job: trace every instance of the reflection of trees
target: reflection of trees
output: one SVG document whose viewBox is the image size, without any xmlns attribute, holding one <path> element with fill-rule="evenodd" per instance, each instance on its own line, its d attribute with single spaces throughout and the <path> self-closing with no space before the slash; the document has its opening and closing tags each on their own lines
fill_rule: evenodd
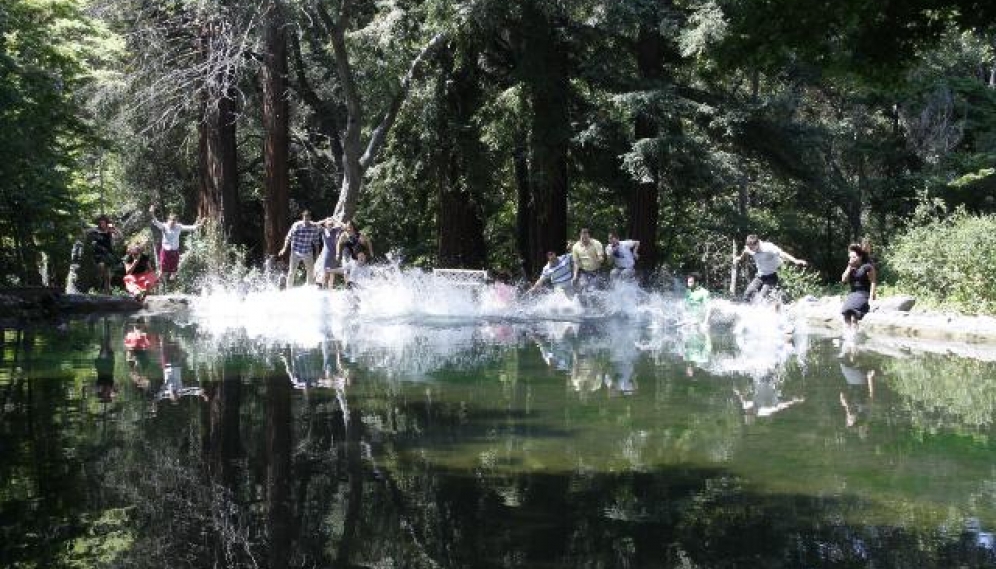
<svg viewBox="0 0 996 569">
<path fill-rule="evenodd" d="M 966 503 L 945 503 L 943 524 L 903 491 L 867 485 L 915 486 L 935 479 L 900 469 L 878 478 L 881 454 L 849 463 L 845 443 L 823 454 L 830 477 L 849 488 L 830 497 L 810 490 L 829 486 L 801 481 L 796 491 L 773 484 L 757 489 L 751 468 L 780 479 L 799 457 L 782 448 L 801 423 L 782 428 L 770 421 L 750 438 L 730 395 L 729 382 L 685 379 L 682 358 L 651 365 L 648 357 L 631 358 L 632 339 L 617 333 L 618 349 L 587 330 L 569 338 L 536 336 L 546 346 L 564 342 L 611 369 L 632 367 L 640 390 L 631 396 L 581 398 L 564 387 L 569 370 L 546 366 L 536 345 L 496 350 L 472 368 L 444 367 L 431 382 L 397 382 L 357 361 L 346 410 L 331 387 L 294 391 L 274 358 L 225 363 L 224 358 L 195 367 L 208 399 L 188 398 L 152 416 L 95 422 L 55 381 L 57 366 L 20 355 L 15 366 L 12 344 L 5 347 L 0 365 L 3 440 L 19 443 L 0 446 L 3 495 L 26 494 L 0 503 L 5 540 L 0 546 L 0 565 L 27 558 L 51 567 L 84 536 L 108 549 L 88 551 L 82 565 L 228 567 L 336 567 L 359 566 L 452 567 L 707 567 L 982 566 L 994 562 L 993 555 L 960 534 Z M 841 381 L 834 366 L 834 382 L 819 382 L 824 393 L 806 399 L 823 402 L 825 419 L 799 437 L 837 442 L 841 420 L 837 396 Z M 960 497 L 973 488 L 973 500 L 992 502 L 976 474 L 991 471 L 987 455 L 954 493 Z M 864 518 L 875 507 L 855 495 L 888 501 L 893 517 Z M 125 385 L 115 405 L 142 409 L 146 403 Z M 870 435 L 884 449 L 892 439 L 880 428 Z M 938 455 L 901 457 L 922 466 Z M 963 466 L 965 457 L 952 456 L 946 468 Z M 91 354 L 86 356 L 86 382 L 92 382 Z M 756 463 L 730 458 L 739 453 L 756 457 Z M 792 363 L 787 381 L 799 381 Z M 14 530 L 8 520 L 23 513 Z M 981 515 L 983 531 L 992 516 Z"/>
<path fill-rule="evenodd" d="M 930 433 L 949 431 L 985 439 L 996 418 L 996 364 L 963 358 L 929 355 L 916 358 L 888 360 L 883 371 L 890 387 L 901 397 L 914 426 L 918 429 Z"/>
</svg>

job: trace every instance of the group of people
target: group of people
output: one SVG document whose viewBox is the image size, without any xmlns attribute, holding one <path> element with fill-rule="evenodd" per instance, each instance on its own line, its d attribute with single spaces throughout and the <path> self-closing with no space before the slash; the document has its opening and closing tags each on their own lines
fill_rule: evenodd
<svg viewBox="0 0 996 569">
<path fill-rule="evenodd" d="M 301 216 L 289 229 L 279 256 L 290 252 L 286 282 L 287 287 L 293 286 L 296 272 L 300 265 L 304 264 L 306 284 L 334 288 L 337 275 L 342 275 L 347 286 L 353 286 L 367 274 L 369 261 L 373 256 L 373 248 L 369 237 L 361 233 L 352 220 L 341 222 L 330 217 L 317 222 L 313 221 L 309 210 L 304 210 Z M 146 252 L 146 243 L 135 240 L 127 246 L 125 257 L 119 261 L 113 252 L 114 239 L 123 237 L 120 231 L 105 215 L 98 217 L 96 225 L 87 229 L 94 262 L 103 292 L 109 295 L 114 267 L 121 262 L 124 271 L 123 284 L 128 293 L 140 301 L 160 283 L 166 284 L 174 280 L 179 267 L 181 233 L 197 231 L 203 224 L 202 219 L 193 224 L 180 223 L 175 214 L 169 214 L 165 222 L 156 219 L 156 209 L 154 205 L 149 208 L 152 223 L 161 233 L 161 244 L 158 251 L 157 266 L 153 266 L 152 259 Z"/>
<path fill-rule="evenodd" d="M 580 232 L 579 239 L 570 246 L 568 253 L 560 254 L 553 250 L 547 251 L 547 264 L 542 268 L 541 275 L 528 292 L 534 292 L 546 283 L 555 289 L 566 291 L 573 290 L 584 290 L 595 285 L 600 277 L 600 272 L 607 259 L 611 259 L 612 265 L 609 274 L 610 280 L 635 279 L 635 264 L 639 256 L 640 241 L 634 240 L 620 240 L 617 234 L 609 232 L 608 239 L 609 244 L 604 246 L 598 240 L 591 238 L 589 229 L 583 228 Z"/>
<path fill-rule="evenodd" d="M 856 333 L 860 321 L 870 310 L 870 302 L 876 298 L 877 276 L 875 265 L 871 257 L 870 246 L 866 243 L 851 243 L 848 248 L 848 261 L 841 277 L 841 282 L 848 285 L 849 291 L 842 305 L 841 313 L 847 332 L 852 335 Z M 757 298 L 770 298 L 771 293 L 776 290 L 779 284 L 778 270 L 784 260 L 799 266 L 807 266 L 807 261 L 792 256 L 773 243 L 761 240 L 755 235 L 750 235 L 746 238 L 745 250 L 733 260 L 740 261 L 749 256 L 753 258 L 757 268 L 756 275 L 744 292 L 743 301 L 750 302 Z"/>
<path fill-rule="evenodd" d="M 158 257 L 158 273 L 154 268 L 150 257 L 145 251 L 146 244 L 139 240 L 131 242 L 126 248 L 126 256 L 119 261 L 113 253 L 113 239 L 123 236 L 105 214 L 97 218 L 96 226 L 88 228 L 87 232 L 98 277 L 104 293 L 109 295 L 111 288 L 112 269 L 118 262 L 122 263 L 124 271 L 123 283 L 126 290 L 137 300 L 142 300 L 159 282 L 168 283 L 172 281 L 178 269 L 180 254 L 180 235 L 184 232 L 197 231 L 203 224 L 202 219 L 193 224 L 181 224 L 175 214 L 169 214 L 165 223 L 157 219 L 154 205 L 149 208 L 152 223 L 162 234 Z"/>
<path fill-rule="evenodd" d="M 355 286 L 369 271 L 369 262 L 374 253 L 370 238 L 361 232 L 352 220 L 340 221 L 331 217 L 315 222 L 309 210 L 304 210 L 288 230 L 279 257 L 289 252 L 286 288 L 294 286 L 296 274 L 300 265 L 304 264 L 306 284 L 334 289 L 337 275 L 341 275 L 347 287 Z M 616 233 L 608 233 L 608 246 L 591 237 L 589 229 L 582 228 L 578 238 L 563 255 L 550 249 L 540 276 L 528 291 L 532 293 L 545 284 L 564 291 L 585 290 L 597 284 L 604 265 L 612 264 L 608 274 L 611 281 L 635 279 L 635 265 L 639 257 L 640 240 L 621 240 Z M 182 225 L 172 213 L 164 223 L 157 219 L 154 205 L 149 208 L 153 224 L 162 234 L 158 257 L 158 274 L 154 269 L 142 243 L 135 242 L 129 245 L 124 260 L 124 284 L 127 291 L 140 300 L 160 281 L 168 284 L 175 276 L 180 261 L 180 234 L 198 230 L 203 222 Z M 851 288 L 841 310 L 846 329 L 855 332 L 859 321 L 870 311 L 870 301 L 875 299 L 877 275 L 867 244 L 851 244 L 848 249 L 848 262 L 840 280 Z M 757 271 L 741 297 L 746 302 L 770 298 L 779 285 L 778 271 L 784 260 L 805 267 L 807 262 L 790 254 L 772 242 L 762 240 L 753 234 L 746 237 L 744 250 L 734 258 L 734 263 L 753 258 Z M 101 216 L 89 231 L 94 259 L 105 293 L 110 293 L 111 268 L 116 261 L 113 252 L 113 239 L 122 235 L 106 216 Z M 696 273 L 687 277 L 688 303 L 707 319 L 708 291 L 702 286 Z"/>
<path fill-rule="evenodd" d="M 339 221 L 331 216 L 315 223 L 309 210 L 304 210 L 299 219 L 289 229 L 279 256 L 290 252 L 285 288 L 294 287 L 295 277 L 300 265 L 304 265 L 306 283 L 330 289 L 334 288 L 337 275 L 341 275 L 347 287 L 357 286 L 369 273 L 369 261 L 374 255 L 371 239 L 360 231 L 353 220 Z"/>
<path fill-rule="evenodd" d="M 547 252 L 547 264 L 542 268 L 540 276 L 528 291 L 532 293 L 545 284 L 566 291 L 589 288 L 599 277 L 599 272 L 608 257 L 612 259 L 611 279 L 632 279 L 635 275 L 634 268 L 641 242 L 634 240 L 620 240 L 616 234 L 609 233 L 609 245 L 605 246 L 590 236 L 589 229 L 581 229 L 579 238 L 564 255 L 551 250 Z M 857 330 L 858 323 L 870 310 L 870 301 L 875 299 L 877 275 L 868 244 L 851 244 L 848 249 L 848 262 L 840 280 L 850 288 L 841 312 L 846 327 L 851 334 Z M 772 242 L 762 240 L 753 234 L 747 236 L 743 251 L 733 259 L 736 263 L 751 257 L 756 265 L 756 274 L 744 291 L 742 298 L 744 302 L 750 303 L 760 299 L 772 300 L 778 290 L 780 282 L 778 272 L 784 261 L 806 267 L 807 261 L 795 257 Z M 702 286 L 698 273 L 691 273 L 686 280 L 686 305 L 692 319 L 700 323 L 707 323 L 709 316 L 708 290 Z"/>
</svg>

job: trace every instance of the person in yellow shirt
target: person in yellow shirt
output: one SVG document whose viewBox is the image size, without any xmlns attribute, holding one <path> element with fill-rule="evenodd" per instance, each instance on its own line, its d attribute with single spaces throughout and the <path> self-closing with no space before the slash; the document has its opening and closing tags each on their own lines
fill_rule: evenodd
<svg viewBox="0 0 996 569">
<path fill-rule="evenodd" d="M 580 238 L 571 249 L 573 264 L 573 282 L 575 287 L 584 290 L 593 285 L 597 277 L 597 273 L 605 259 L 604 248 L 600 242 L 590 237 L 590 232 L 586 227 L 580 230 Z"/>
</svg>

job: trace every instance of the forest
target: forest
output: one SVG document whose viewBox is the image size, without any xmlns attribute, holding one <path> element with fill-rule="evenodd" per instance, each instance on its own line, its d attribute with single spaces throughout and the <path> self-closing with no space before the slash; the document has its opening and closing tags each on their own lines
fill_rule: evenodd
<svg viewBox="0 0 996 569">
<path fill-rule="evenodd" d="M 757 234 L 806 259 L 819 282 L 836 281 L 850 242 L 868 237 L 896 287 L 915 289 L 921 262 L 930 257 L 973 269 L 971 297 L 996 280 L 996 236 L 987 220 L 996 210 L 996 5 L 986 0 L 831 1 L 765 0 L 249 0 L 1 0 L 0 5 L 0 269 L 0 286 L 61 285 L 69 269 L 71 245 L 83 227 L 105 213 L 133 240 L 149 230 L 149 205 L 177 213 L 181 220 L 212 219 L 225 245 L 251 265 L 277 254 L 288 228 L 303 209 L 354 220 L 390 258 L 415 267 L 484 268 L 534 280 L 548 249 L 560 250 L 586 226 L 601 240 L 611 230 L 642 242 L 639 264 L 646 272 L 701 270 L 712 287 L 723 287 L 731 258 L 748 234 Z M 930 241 L 960 219 L 973 223 L 958 243 Z"/>
</svg>

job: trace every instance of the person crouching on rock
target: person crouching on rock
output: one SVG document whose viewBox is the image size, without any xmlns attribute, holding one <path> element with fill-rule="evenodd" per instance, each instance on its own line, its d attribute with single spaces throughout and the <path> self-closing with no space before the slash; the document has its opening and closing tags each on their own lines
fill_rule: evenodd
<svg viewBox="0 0 996 569">
<path fill-rule="evenodd" d="M 126 290 L 138 301 L 143 301 L 149 289 L 155 286 L 158 280 L 155 273 L 151 267 L 149 256 L 142 250 L 142 246 L 138 244 L 133 244 L 128 247 L 127 254 L 123 260 L 125 271 L 125 275 L 123 279 Z"/>
</svg>

